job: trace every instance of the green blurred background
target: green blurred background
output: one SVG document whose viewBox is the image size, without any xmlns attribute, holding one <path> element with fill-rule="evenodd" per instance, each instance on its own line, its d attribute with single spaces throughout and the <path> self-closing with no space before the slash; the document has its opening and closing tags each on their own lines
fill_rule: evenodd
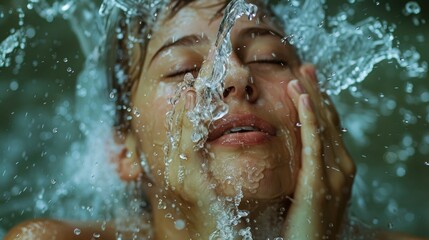
<svg viewBox="0 0 429 240">
<path fill-rule="evenodd" d="M 24 53 L 14 50 L 11 67 L 0 69 L 0 232 L 0 236 L 13 225 L 25 219 L 49 215 L 49 210 L 44 211 L 37 200 L 44 193 L 40 191 L 40 186 L 49 190 L 60 180 L 62 169 L 58 167 L 65 155 L 71 154 L 70 145 L 82 137 L 78 129 L 78 124 L 73 118 L 75 106 L 76 79 L 84 64 L 84 56 L 80 48 L 79 43 L 68 22 L 61 18 L 55 18 L 51 23 L 41 18 L 33 11 L 25 10 L 24 26 L 31 26 L 35 33 L 33 37 L 28 39 Z M 427 75 L 423 78 L 406 78 L 404 72 L 393 62 L 385 61 L 378 65 L 365 81 L 357 86 L 359 95 L 345 91 L 335 98 L 343 116 L 345 126 L 349 128 L 348 123 L 352 124 L 355 120 L 370 121 L 359 139 L 353 138 L 347 133 L 347 144 L 356 163 L 361 177 L 357 179 L 356 190 L 360 197 L 354 198 L 351 210 L 353 214 L 371 227 L 389 229 L 429 237 L 429 192 L 428 188 L 429 180 L 429 82 Z M 356 12 L 355 21 L 371 16 L 395 25 L 396 29 L 394 34 L 401 49 L 415 48 L 421 55 L 421 60 L 429 63 L 429 2 L 425 0 L 415 1 L 422 7 L 419 14 L 406 16 L 403 10 L 407 1 L 377 1 L 367 0 L 354 3 Z M 18 7 L 26 8 L 27 1 L 18 0 L 3 0 L 0 4 L 0 42 L 10 35 L 12 29 L 19 27 Z M 354 1 L 329 0 L 326 5 L 327 16 L 337 14 L 343 4 Z M 394 107 L 384 111 L 376 106 L 387 103 Z M 23 62 L 19 67 L 15 62 Z M 354 116 L 349 114 L 355 110 Z"/>
</svg>

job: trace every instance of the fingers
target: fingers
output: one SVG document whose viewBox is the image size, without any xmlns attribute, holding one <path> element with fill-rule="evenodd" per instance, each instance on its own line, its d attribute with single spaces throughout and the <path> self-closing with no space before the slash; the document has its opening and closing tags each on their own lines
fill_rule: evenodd
<svg viewBox="0 0 429 240">
<path fill-rule="evenodd" d="M 355 166 L 343 143 L 342 137 L 342 133 L 339 126 L 339 118 L 334 106 L 326 94 L 323 93 L 319 90 L 314 68 L 312 65 L 303 65 L 300 70 L 301 75 L 299 80 L 293 80 L 289 83 L 287 91 L 299 113 L 299 119 L 301 123 L 301 130 L 303 150 L 303 169 L 307 174 L 311 171 L 317 174 L 312 175 L 324 178 L 317 180 L 325 182 L 332 191 L 334 196 L 340 196 L 349 194 L 355 171 Z M 310 157 L 306 152 L 306 149 L 311 151 L 313 158 L 319 158 L 315 162 L 320 165 L 320 169 L 311 169 L 308 164 Z M 305 108 L 307 101 L 311 103 L 306 105 L 313 108 Z"/>
<path fill-rule="evenodd" d="M 309 64 L 304 64 L 300 69 L 300 80 L 291 81 L 288 87 L 288 93 L 295 103 L 300 93 L 293 92 L 294 89 L 301 89 L 301 95 L 303 92 L 308 93 L 314 105 L 320 131 L 322 132 L 321 136 L 323 143 L 323 152 L 325 156 L 327 167 L 331 171 L 339 171 L 349 178 L 353 178 L 355 171 L 355 166 L 344 145 L 342 137 L 343 132 L 341 130 L 338 114 L 330 98 L 324 93 L 320 91 L 315 72 L 315 67 Z M 337 182 L 336 179 L 332 179 L 333 183 Z"/>
<path fill-rule="evenodd" d="M 300 171 L 294 197 L 294 201 L 288 215 L 288 221 L 292 222 L 291 226 L 299 226 L 311 220 L 315 225 L 307 234 L 318 236 L 331 236 L 336 233 L 349 197 L 342 190 L 350 187 L 351 183 L 347 182 L 340 164 L 346 157 L 346 161 L 350 160 L 346 154 L 344 148 L 337 123 L 337 114 L 331 102 L 325 101 L 326 97 L 319 91 L 316 79 L 310 79 L 310 75 L 303 71 L 304 75 L 298 80 L 294 80 L 289 83 L 287 91 L 298 111 L 299 119 L 301 126 L 302 152 L 302 167 Z"/>
<path fill-rule="evenodd" d="M 293 202 L 289 210 L 285 228 L 284 238 L 289 239 L 310 239 L 317 238 L 323 230 L 323 222 L 320 218 L 324 217 L 323 211 L 326 206 L 324 196 L 328 190 L 325 185 L 324 180 L 325 176 L 321 154 L 321 143 L 319 134 L 317 121 L 309 95 L 304 93 L 300 94 L 296 92 L 293 96 L 293 102 L 297 105 L 299 117 L 301 124 L 302 154 L 302 166 L 298 176 L 297 186 L 295 190 Z M 312 227 L 305 227 L 310 221 Z"/>
<path fill-rule="evenodd" d="M 188 160 L 193 154 L 194 156 L 193 145 L 191 138 L 192 126 L 187 117 L 186 113 L 192 108 L 195 103 L 193 94 L 190 89 L 185 89 L 178 100 L 173 109 L 169 131 L 169 135 L 170 145 L 168 149 L 169 153 L 166 162 L 166 175 L 169 179 L 166 180 L 175 183 L 182 184 L 186 173 L 184 165 L 188 165 Z"/>
<path fill-rule="evenodd" d="M 298 103 L 298 108 L 299 118 L 301 122 L 302 155 L 302 169 L 300 174 L 300 178 L 304 181 L 306 186 L 315 186 L 317 182 L 320 182 L 324 175 L 323 164 L 321 156 L 321 143 L 318 130 L 317 120 L 314 114 L 312 104 L 308 94 L 303 94 L 299 96 Z M 314 189 L 310 188 L 306 190 L 312 191 L 316 189 Z M 306 195 L 309 193 L 303 193 Z"/>
<path fill-rule="evenodd" d="M 186 202 L 195 203 L 198 199 L 201 204 L 208 204 L 212 199 L 212 188 L 210 190 L 211 180 L 205 168 L 205 160 L 201 151 L 196 151 L 191 138 L 192 138 L 193 127 L 187 115 L 195 106 L 196 102 L 196 92 L 191 88 L 187 88 L 183 92 L 177 102 L 172 116 L 173 122 L 171 129 L 171 136 L 174 138 L 173 143 L 169 152 L 166 162 L 166 170 L 168 167 L 168 172 L 166 172 L 166 176 L 169 188 L 182 197 Z"/>
</svg>

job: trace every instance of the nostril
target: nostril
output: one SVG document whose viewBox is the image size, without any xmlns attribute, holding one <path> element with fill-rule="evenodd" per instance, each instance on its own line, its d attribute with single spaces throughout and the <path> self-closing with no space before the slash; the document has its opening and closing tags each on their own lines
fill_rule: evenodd
<svg viewBox="0 0 429 240">
<path fill-rule="evenodd" d="M 253 93 L 253 88 L 251 86 L 247 85 L 245 88 L 245 91 L 248 96 L 251 96 Z"/>
<path fill-rule="evenodd" d="M 226 88 L 223 93 L 223 97 L 226 98 L 229 94 L 230 93 L 234 91 L 235 89 L 236 88 L 232 86 L 227 88 Z"/>
</svg>

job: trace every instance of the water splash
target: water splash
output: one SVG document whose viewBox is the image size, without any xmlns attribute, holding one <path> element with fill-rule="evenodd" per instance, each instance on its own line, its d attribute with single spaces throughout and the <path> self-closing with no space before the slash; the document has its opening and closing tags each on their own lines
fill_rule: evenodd
<svg viewBox="0 0 429 240">
<path fill-rule="evenodd" d="M 14 52 L 14 50 L 19 48 L 24 50 L 26 41 L 25 29 L 21 29 L 17 30 L 0 43 L 0 68 L 3 67 L 9 67 L 11 64 L 11 59 L 10 55 Z"/>
<path fill-rule="evenodd" d="M 257 7 L 242 0 L 234 0 L 229 3 L 226 8 L 219 29 L 213 52 L 212 58 L 210 64 L 206 64 L 201 70 L 197 78 L 193 78 L 192 74 L 186 74 L 183 82 L 179 84 L 174 97 L 170 101 L 173 106 L 173 110 L 167 113 L 167 118 L 169 129 L 167 136 L 169 141 L 165 147 L 166 152 L 177 147 L 179 138 L 177 130 L 173 128 L 174 123 L 173 117 L 176 110 L 175 107 L 181 95 L 186 88 L 193 86 L 196 92 L 196 106 L 187 115 L 193 126 L 193 131 L 191 139 L 195 144 L 195 151 L 204 148 L 208 135 L 208 128 L 212 122 L 224 116 L 228 111 L 228 105 L 223 101 L 224 83 L 227 74 L 229 57 L 231 53 L 232 49 L 230 38 L 230 32 L 235 23 L 242 15 L 246 15 L 250 20 L 256 16 Z M 250 228 L 241 229 L 237 232 L 234 228 L 238 225 L 241 218 L 247 216 L 248 212 L 238 209 L 243 194 L 240 187 L 237 195 L 233 198 L 219 199 L 212 206 L 211 212 L 217 217 L 217 230 L 211 234 L 209 239 L 233 239 L 240 235 L 242 239 L 251 240 L 252 236 Z M 166 181 L 168 185 L 169 165 L 173 159 L 166 157 L 165 161 L 166 167 L 165 171 Z"/>
<path fill-rule="evenodd" d="M 245 240 L 252 240 L 252 234 L 249 227 L 241 229 L 236 229 L 242 219 L 249 215 L 249 211 L 240 210 L 239 206 L 243 197 L 243 193 L 240 186 L 234 186 L 237 193 L 234 197 L 227 197 L 220 199 L 211 205 L 210 210 L 217 218 L 216 227 L 217 229 L 211 234 L 209 238 L 210 240 L 221 239 L 235 239 L 239 237 Z"/>
<path fill-rule="evenodd" d="M 203 148 L 208 136 L 208 126 L 214 121 L 224 116 L 228 110 L 228 105 L 223 102 L 224 82 L 227 72 L 229 55 L 232 49 L 230 39 L 230 32 L 236 20 L 243 15 L 247 15 L 249 20 L 255 17 L 257 9 L 255 5 L 246 3 L 244 0 L 236 0 L 230 2 L 225 10 L 224 17 L 221 22 L 216 41 L 213 57 L 213 66 L 209 66 L 209 70 L 203 68 L 195 81 L 194 86 L 197 96 L 195 108 L 188 115 L 193 125 L 194 129 L 192 136 L 192 140 L 199 149 Z M 209 72 L 208 77 L 206 71 Z"/>
<path fill-rule="evenodd" d="M 396 60 L 397 64 L 404 69 L 409 77 L 424 77 L 428 67 L 426 62 L 420 62 L 420 55 L 414 48 L 402 52 L 395 44 L 393 35 L 394 27 L 384 22 L 371 17 L 355 24 L 348 23 L 348 19 L 351 11 L 343 11 L 337 15 L 326 19 L 321 1 L 307 1 L 293 1 L 288 4 L 278 4 L 273 10 L 281 17 L 289 37 L 294 41 L 290 43 L 297 48 L 303 60 L 317 65 L 319 81 L 324 91 L 330 94 L 337 94 L 364 80 L 377 64 L 386 60 Z"/>
<path fill-rule="evenodd" d="M 15 59 L 15 64 L 14 72 L 18 72 L 22 63 L 24 59 L 25 52 L 23 51 L 26 46 L 27 38 L 31 38 L 35 35 L 33 27 L 28 26 L 24 26 L 24 20 L 25 14 L 23 8 L 17 8 L 16 11 L 18 14 L 18 29 L 14 29 L 14 28 L 10 30 L 11 35 L 10 35 L 0 43 L 0 68 L 4 67 L 8 67 L 12 65 L 12 56 L 14 52 L 17 52 Z M 0 20 L 3 14 L 0 10 Z"/>
<path fill-rule="evenodd" d="M 181 95 L 186 88 L 193 86 L 196 92 L 196 106 L 187 115 L 193 126 L 193 131 L 191 139 L 195 144 L 195 150 L 202 149 L 208 137 L 208 127 L 214 121 L 224 116 L 228 110 L 228 105 L 223 102 L 224 81 L 227 73 L 228 59 L 232 49 L 230 38 L 230 32 L 236 20 L 245 14 L 250 19 L 256 16 L 257 6 L 247 3 L 243 0 L 234 0 L 229 3 L 225 9 L 225 13 L 221 22 L 213 52 L 213 58 L 209 60 L 211 64 L 207 64 L 201 70 L 197 78 L 193 78 L 192 74 L 186 74 L 183 82 L 179 83 L 174 95 L 169 102 L 173 105 L 173 109 L 167 113 L 167 124 L 168 126 L 167 137 L 169 141 L 164 146 L 164 152 L 169 153 L 171 149 L 175 149 L 178 145 L 179 134 L 178 130 L 173 127 L 175 123 L 173 117 L 176 111 L 175 107 Z M 172 160 L 166 153 L 165 165 L 166 165 L 165 171 L 166 181 L 168 185 L 169 166 Z"/>
<path fill-rule="evenodd" d="M 74 1 L 70 0 L 56 1 L 51 4 L 50 4 L 45 0 L 28 0 L 27 7 L 30 11 L 34 9 L 39 15 L 40 16 L 46 20 L 46 21 L 51 22 L 57 17 L 61 17 L 65 19 L 68 19 L 70 15 L 74 12 L 76 8 L 82 0 L 78 0 Z"/>
</svg>

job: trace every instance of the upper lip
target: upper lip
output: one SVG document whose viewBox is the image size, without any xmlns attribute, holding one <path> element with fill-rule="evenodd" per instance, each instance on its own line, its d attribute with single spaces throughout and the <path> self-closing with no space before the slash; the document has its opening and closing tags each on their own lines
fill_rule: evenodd
<svg viewBox="0 0 429 240">
<path fill-rule="evenodd" d="M 253 114 L 230 114 L 215 121 L 210 129 L 208 137 L 208 141 L 212 141 L 222 136 L 232 129 L 239 127 L 252 127 L 255 131 L 259 131 L 270 135 L 275 136 L 276 131 L 274 127 L 269 123 Z"/>
</svg>

